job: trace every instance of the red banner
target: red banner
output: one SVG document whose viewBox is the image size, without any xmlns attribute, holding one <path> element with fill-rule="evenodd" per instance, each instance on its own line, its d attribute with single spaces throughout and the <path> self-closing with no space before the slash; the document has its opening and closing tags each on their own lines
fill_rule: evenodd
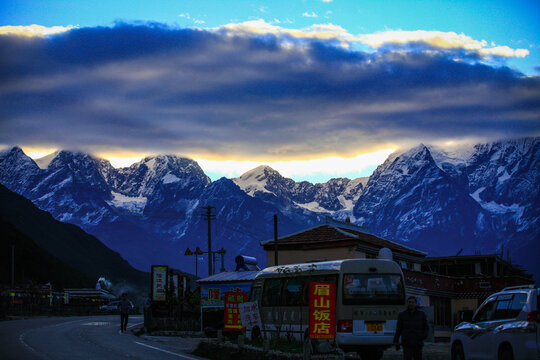
<svg viewBox="0 0 540 360">
<path fill-rule="evenodd" d="M 335 283 L 311 282 L 309 289 L 309 337 L 313 339 L 334 339 L 336 330 L 336 296 Z"/>
<path fill-rule="evenodd" d="M 245 327 L 242 326 L 242 324 L 239 312 L 239 304 L 246 302 L 247 296 L 247 292 L 224 292 L 224 330 L 230 330 L 245 331 Z"/>
</svg>

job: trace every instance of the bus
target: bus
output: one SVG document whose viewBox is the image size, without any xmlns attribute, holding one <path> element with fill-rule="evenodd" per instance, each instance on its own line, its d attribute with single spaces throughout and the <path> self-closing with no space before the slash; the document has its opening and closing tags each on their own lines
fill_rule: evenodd
<svg viewBox="0 0 540 360">
<path fill-rule="evenodd" d="M 317 342 L 310 340 L 308 334 L 309 282 L 335 282 L 336 296 L 336 333 L 335 344 L 345 352 L 356 352 L 364 359 L 380 359 L 385 349 L 392 345 L 396 327 L 398 314 L 406 308 L 406 298 L 403 274 L 399 265 L 390 259 L 347 259 L 341 260 L 273 266 L 262 270 L 254 279 L 249 300 L 258 303 L 262 329 L 254 327 L 251 332 L 251 337 L 264 336 L 295 338 L 312 347 L 317 346 Z"/>
</svg>

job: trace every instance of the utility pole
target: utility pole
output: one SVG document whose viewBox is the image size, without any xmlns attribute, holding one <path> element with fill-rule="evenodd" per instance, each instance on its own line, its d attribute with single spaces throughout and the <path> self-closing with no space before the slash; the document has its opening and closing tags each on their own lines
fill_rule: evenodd
<svg viewBox="0 0 540 360">
<path fill-rule="evenodd" d="M 277 220 L 277 214 L 274 214 L 273 218 L 274 220 L 274 266 L 277 266 L 278 264 L 278 239 Z"/>
<path fill-rule="evenodd" d="M 207 206 L 202 208 L 206 210 L 206 211 L 207 212 L 202 214 L 203 218 L 207 220 L 208 224 L 208 266 L 209 270 L 208 272 L 209 276 L 213 275 L 213 265 L 212 267 L 213 259 L 211 247 L 211 220 L 215 220 L 216 219 L 216 215 L 212 213 L 212 209 L 216 209 L 215 208 L 214 206 Z"/>
<path fill-rule="evenodd" d="M 14 255 L 15 251 L 15 245 L 12 245 L 12 263 L 11 280 L 11 285 L 13 289 L 14 287 L 14 267 L 15 259 Z"/>
</svg>

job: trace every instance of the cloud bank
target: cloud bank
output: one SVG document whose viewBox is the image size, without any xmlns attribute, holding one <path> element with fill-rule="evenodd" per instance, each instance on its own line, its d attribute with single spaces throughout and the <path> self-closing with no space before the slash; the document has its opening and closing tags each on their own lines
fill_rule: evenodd
<svg viewBox="0 0 540 360">
<path fill-rule="evenodd" d="M 331 156 L 353 156 L 370 150 L 417 142 L 440 142 L 468 138 L 481 139 L 538 134 L 540 129 L 540 81 L 538 77 L 527 77 L 509 68 L 485 63 L 485 56 L 523 56 L 519 49 L 499 48 L 456 34 L 411 33 L 401 37 L 391 33 L 368 36 L 354 36 L 334 24 L 317 25 L 305 30 L 284 29 L 258 20 L 214 29 L 178 29 L 159 24 L 118 24 L 113 27 L 79 28 L 45 36 L 24 36 L 0 31 L 0 76 L 0 143 L 75 149 L 102 153 L 117 150 L 178 153 L 190 156 L 221 159 L 282 160 Z M 359 42 L 372 49 L 364 52 L 354 47 Z"/>
</svg>

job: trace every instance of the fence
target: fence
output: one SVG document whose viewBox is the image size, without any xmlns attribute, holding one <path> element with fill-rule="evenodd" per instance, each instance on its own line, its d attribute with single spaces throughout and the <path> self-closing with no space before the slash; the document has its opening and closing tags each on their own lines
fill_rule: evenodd
<svg viewBox="0 0 540 360">
<path fill-rule="evenodd" d="M 67 299 L 63 293 L 55 292 L 48 290 L 15 290 L 12 289 L 0 291 L 0 318 L 5 318 L 9 316 L 26 316 L 49 315 L 61 316 L 64 315 L 93 315 L 101 313 L 99 307 L 108 302 L 108 300 L 87 298 Z"/>
</svg>

